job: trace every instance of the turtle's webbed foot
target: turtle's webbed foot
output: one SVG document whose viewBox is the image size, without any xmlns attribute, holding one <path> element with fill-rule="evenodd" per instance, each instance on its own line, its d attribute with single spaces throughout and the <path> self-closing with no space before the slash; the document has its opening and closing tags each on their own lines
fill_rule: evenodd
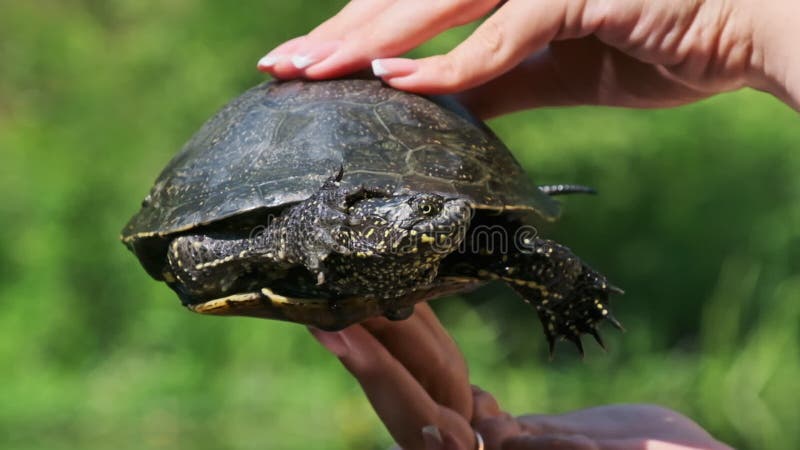
<svg viewBox="0 0 800 450">
<path fill-rule="evenodd" d="M 623 331 L 621 323 L 614 317 L 610 310 L 609 299 L 609 294 L 621 294 L 622 290 L 608 283 L 605 278 L 584 265 L 584 271 L 578 278 L 570 291 L 565 293 L 545 291 L 523 287 L 517 287 L 517 291 L 530 303 L 534 306 L 541 321 L 548 344 L 551 357 L 553 356 L 556 340 L 567 340 L 575 344 L 582 357 L 584 353 L 581 338 L 583 334 L 591 335 L 604 350 L 605 345 L 598 329 L 599 324 L 606 319 L 615 327 Z"/>
</svg>

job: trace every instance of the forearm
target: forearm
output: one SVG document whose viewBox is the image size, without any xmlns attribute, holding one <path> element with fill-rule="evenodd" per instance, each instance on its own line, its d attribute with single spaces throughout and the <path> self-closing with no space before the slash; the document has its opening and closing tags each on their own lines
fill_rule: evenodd
<svg viewBox="0 0 800 450">
<path fill-rule="evenodd" d="M 795 10 L 797 6 L 794 0 L 743 0 L 754 19 L 753 26 L 753 48 L 752 59 L 753 75 L 749 83 L 751 87 L 769 92 L 800 112 L 800 17 Z"/>
</svg>

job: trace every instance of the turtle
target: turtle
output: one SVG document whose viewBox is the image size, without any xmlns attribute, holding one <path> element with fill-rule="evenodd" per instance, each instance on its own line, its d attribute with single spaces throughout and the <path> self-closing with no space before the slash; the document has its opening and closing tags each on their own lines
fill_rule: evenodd
<svg viewBox="0 0 800 450">
<path fill-rule="evenodd" d="M 203 125 L 162 171 L 140 208 L 123 229 L 121 239 L 152 277 L 168 284 L 190 310 L 203 314 L 265 317 L 335 331 L 378 315 L 397 321 L 411 316 L 415 303 L 472 289 L 495 279 L 506 283 L 535 309 L 552 354 L 556 340 L 571 340 L 583 354 L 581 335 L 590 334 L 603 346 L 597 328 L 604 319 L 621 329 L 609 308 L 609 296 L 623 292 L 564 246 L 538 235 L 536 226 L 559 217 L 560 205 L 553 195 L 593 191 L 581 185 L 536 186 L 500 139 L 452 97 L 417 95 L 392 88 L 375 79 L 350 78 L 320 81 L 300 80 L 263 82 L 234 99 Z"/>
</svg>

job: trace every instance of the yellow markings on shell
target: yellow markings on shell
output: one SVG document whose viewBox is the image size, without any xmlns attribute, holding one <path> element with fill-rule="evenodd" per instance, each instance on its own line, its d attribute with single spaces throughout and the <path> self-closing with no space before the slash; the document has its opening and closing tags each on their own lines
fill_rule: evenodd
<svg viewBox="0 0 800 450">
<path fill-rule="evenodd" d="M 366 238 L 368 238 L 373 234 L 374 234 L 375 229 L 374 228 L 370 228 L 365 235 Z"/>
<path fill-rule="evenodd" d="M 435 238 L 426 234 L 423 234 L 420 239 L 422 243 L 435 243 Z"/>
<path fill-rule="evenodd" d="M 412 236 L 415 236 L 419 233 L 415 230 L 410 230 L 409 234 Z"/>
<path fill-rule="evenodd" d="M 170 272 L 164 272 L 163 271 L 162 276 L 167 283 L 174 283 L 176 280 L 174 275 Z"/>
</svg>

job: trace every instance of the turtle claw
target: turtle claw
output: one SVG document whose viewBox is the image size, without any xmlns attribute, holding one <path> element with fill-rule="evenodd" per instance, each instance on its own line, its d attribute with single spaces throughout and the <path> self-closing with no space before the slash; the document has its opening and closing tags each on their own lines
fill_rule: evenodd
<svg viewBox="0 0 800 450">
<path fill-rule="evenodd" d="M 569 342 L 570 341 L 576 346 L 582 360 L 585 356 L 585 353 L 582 342 L 579 335 L 575 335 L 568 337 Z"/>
<path fill-rule="evenodd" d="M 607 286 L 607 291 L 610 293 L 619 295 L 623 295 L 626 294 L 624 290 L 612 284 L 608 283 Z"/>
<path fill-rule="evenodd" d="M 594 339 L 603 351 L 607 351 L 607 348 L 601 336 L 596 328 L 591 328 L 588 332 Z"/>
<path fill-rule="evenodd" d="M 556 339 L 549 335 L 547 337 L 548 346 L 549 360 L 552 362 L 555 356 L 555 340 Z"/>
<path fill-rule="evenodd" d="M 614 315 L 609 312 L 606 316 L 605 314 L 605 319 L 609 321 L 615 328 L 623 332 L 626 331 L 625 329 L 621 323 Z"/>
</svg>

